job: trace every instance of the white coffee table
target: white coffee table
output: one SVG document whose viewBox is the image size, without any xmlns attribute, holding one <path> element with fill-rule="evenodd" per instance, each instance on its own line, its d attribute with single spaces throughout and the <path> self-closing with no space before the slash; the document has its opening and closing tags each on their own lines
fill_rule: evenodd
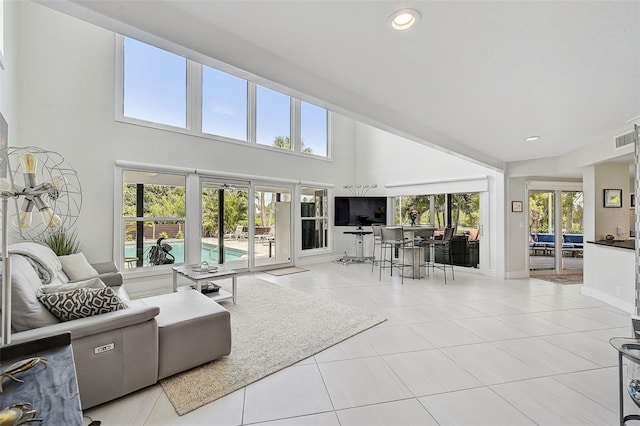
<svg viewBox="0 0 640 426">
<path fill-rule="evenodd" d="M 173 290 L 175 293 L 178 289 L 178 275 L 185 277 L 195 283 L 197 291 L 201 292 L 202 286 L 202 282 L 206 282 L 215 279 L 220 279 L 231 278 L 232 282 L 232 291 L 229 292 L 221 288 L 217 293 L 209 293 L 208 295 L 215 301 L 220 301 L 228 299 L 232 299 L 233 303 L 236 304 L 237 284 L 237 276 L 238 272 L 234 270 L 222 267 L 218 267 L 216 271 L 202 271 L 193 268 L 199 267 L 199 265 L 183 265 L 172 267 L 173 273 Z"/>
</svg>

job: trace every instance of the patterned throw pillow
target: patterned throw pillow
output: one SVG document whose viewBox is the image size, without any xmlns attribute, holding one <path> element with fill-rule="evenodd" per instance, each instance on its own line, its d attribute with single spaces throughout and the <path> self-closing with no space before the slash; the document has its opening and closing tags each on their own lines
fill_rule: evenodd
<svg viewBox="0 0 640 426">
<path fill-rule="evenodd" d="M 92 288 L 82 288 L 70 291 L 38 295 L 38 299 L 51 313 L 62 321 L 68 321 L 124 309 L 127 307 L 115 293 L 111 287 L 94 289 Z"/>
</svg>

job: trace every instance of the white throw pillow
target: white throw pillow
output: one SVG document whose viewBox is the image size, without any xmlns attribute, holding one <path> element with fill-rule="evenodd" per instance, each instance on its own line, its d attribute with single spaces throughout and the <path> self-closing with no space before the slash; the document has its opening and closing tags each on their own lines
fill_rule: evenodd
<svg viewBox="0 0 640 426">
<path fill-rule="evenodd" d="M 69 278 L 71 282 L 90 279 L 88 278 L 98 277 L 98 273 L 89 263 L 82 252 L 81 253 L 73 254 L 59 257 L 64 272 Z"/>
<path fill-rule="evenodd" d="M 65 283 L 53 284 L 45 285 L 40 288 L 40 292 L 43 294 L 49 294 L 53 293 L 71 291 L 76 290 L 80 288 L 103 288 L 107 286 L 98 277 L 87 280 Z"/>
<path fill-rule="evenodd" d="M 59 323 L 59 320 L 37 299 L 38 289 L 42 284 L 35 270 L 25 257 L 18 255 L 12 255 L 11 280 L 12 289 L 11 304 L 12 328 L 16 331 L 23 331 L 46 326 Z"/>
</svg>

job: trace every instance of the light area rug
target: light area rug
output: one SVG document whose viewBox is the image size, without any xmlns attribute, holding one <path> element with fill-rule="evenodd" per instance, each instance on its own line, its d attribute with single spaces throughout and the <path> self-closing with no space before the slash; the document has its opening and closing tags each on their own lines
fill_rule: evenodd
<svg viewBox="0 0 640 426">
<path fill-rule="evenodd" d="M 581 273 L 579 274 L 563 274 L 543 275 L 535 276 L 534 278 L 551 282 L 559 284 L 567 285 L 576 284 L 583 284 L 583 274 Z"/>
<path fill-rule="evenodd" d="M 167 396 L 178 414 L 182 415 L 317 353 L 371 327 L 384 321 L 382 317 L 358 309 L 345 306 L 330 300 L 318 298 L 300 291 L 287 288 L 251 277 L 240 277 L 238 285 L 237 304 L 224 304 L 231 313 L 232 350 L 229 356 L 165 379 L 160 382 Z"/>
<path fill-rule="evenodd" d="M 305 272 L 309 270 L 307 269 L 306 269 L 298 267 L 286 267 L 284 268 L 274 269 L 272 270 L 264 271 L 264 273 L 269 274 L 275 276 L 280 276 L 298 273 L 301 272 Z"/>
</svg>

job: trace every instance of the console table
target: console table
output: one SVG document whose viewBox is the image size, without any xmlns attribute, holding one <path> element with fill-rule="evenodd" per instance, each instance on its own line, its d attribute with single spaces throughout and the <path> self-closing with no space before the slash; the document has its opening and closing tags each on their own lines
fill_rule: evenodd
<svg viewBox="0 0 640 426">
<path fill-rule="evenodd" d="M 50 425 L 83 426 L 83 420 L 73 354 L 70 342 L 70 333 L 66 333 L 32 341 L 2 346 L 0 350 L 0 370 L 4 371 L 15 362 L 34 357 L 41 357 L 46 359 L 48 365 L 39 364 L 27 371 L 20 373 L 16 376 L 25 383 L 16 382 L 8 378 L 1 378 L 4 392 L 0 394 L 0 410 L 13 405 L 27 402 L 31 403 L 30 410 L 36 410 L 35 417 L 43 419 L 42 424 Z"/>
</svg>

